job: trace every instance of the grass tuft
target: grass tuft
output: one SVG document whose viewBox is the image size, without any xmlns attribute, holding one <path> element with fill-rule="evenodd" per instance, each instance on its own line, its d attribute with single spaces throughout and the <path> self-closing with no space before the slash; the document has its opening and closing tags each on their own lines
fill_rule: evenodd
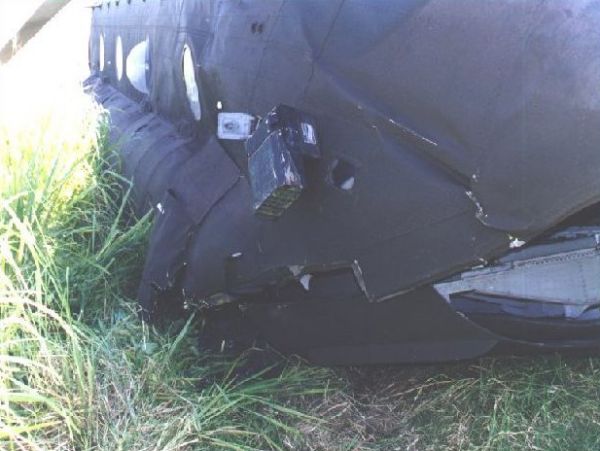
<svg viewBox="0 0 600 451">
<path fill-rule="evenodd" d="M 319 421 L 291 406 L 290 401 L 323 394 L 327 372 L 289 362 L 277 378 L 259 374 L 240 381 L 235 375 L 240 361 L 201 354 L 196 345 L 196 323 L 192 319 L 170 333 L 159 333 L 140 324 L 132 296 L 139 278 L 151 218 L 136 218 L 129 203 L 130 186 L 107 161 L 115 161 L 114 152 L 106 143 L 109 117 L 78 89 L 69 93 L 69 102 L 41 104 L 39 110 L 20 117 L 3 103 L 0 113 L 0 317 L 0 449 L 79 450 L 284 449 L 282 443 L 298 437 L 297 420 Z"/>
</svg>

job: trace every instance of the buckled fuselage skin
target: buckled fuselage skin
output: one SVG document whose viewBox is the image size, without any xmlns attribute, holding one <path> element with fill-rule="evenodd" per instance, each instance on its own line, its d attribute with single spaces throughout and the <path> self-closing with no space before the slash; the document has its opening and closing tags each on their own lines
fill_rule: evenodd
<svg viewBox="0 0 600 451">
<path fill-rule="evenodd" d="M 493 266 L 497 259 L 547 233 L 571 215 L 600 202 L 600 2 L 575 0 L 548 2 L 412 0 L 365 3 L 357 0 L 311 1 L 249 1 L 183 0 L 167 2 L 133 0 L 94 8 L 90 44 L 91 88 L 111 114 L 111 141 L 120 145 L 123 173 L 132 180 L 139 213 L 155 208 L 155 223 L 139 293 L 145 319 L 155 319 L 163 312 L 161 304 L 196 306 L 209 312 L 232 305 L 270 341 L 286 352 L 296 352 L 323 363 L 367 363 L 451 360 L 480 356 L 502 341 L 522 341 L 491 330 L 459 310 L 450 297 L 434 287 L 478 265 Z M 286 105 L 313 117 L 322 158 L 305 163 L 305 187 L 298 199 L 275 221 L 256 215 L 244 142 L 217 139 L 217 114 L 222 111 L 262 117 L 279 105 Z M 148 94 L 137 91 L 125 72 L 119 81 L 115 72 L 116 38 L 121 37 L 124 57 L 139 43 L 147 40 L 146 83 Z M 201 115 L 189 101 L 190 79 L 183 76 L 183 49 L 192 52 Z M 574 335 L 564 342 L 565 346 L 591 345 L 595 337 Z M 523 340 L 535 346 L 564 344 L 544 338 Z"/>
</svg>

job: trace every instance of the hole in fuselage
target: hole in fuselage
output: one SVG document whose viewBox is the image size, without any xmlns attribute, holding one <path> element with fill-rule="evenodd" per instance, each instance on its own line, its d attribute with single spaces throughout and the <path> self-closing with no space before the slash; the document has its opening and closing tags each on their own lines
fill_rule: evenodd
<svg viewBox="0 0 600 451">
<path fill-rule="evenodd" d="M 356 167 L 350 163 L 346 161 L 340 159 L 336 159 L 333 163 L 330 176 L 331 182 L 333 185 L 340 189 L 348 191 L 354 187 L 356 180 Z"/>
</svg>

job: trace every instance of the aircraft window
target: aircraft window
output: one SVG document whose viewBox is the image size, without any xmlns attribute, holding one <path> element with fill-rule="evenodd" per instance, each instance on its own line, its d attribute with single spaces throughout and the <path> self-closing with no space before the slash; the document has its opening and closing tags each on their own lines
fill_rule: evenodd
<svg viewBox="0 0 600 451">
<path fill-rule="evenodd" d="M 120 36 L 118 36 L 116 41 L 115 56 L 115 67 L 117 78 L 120 82 L 123 74 L 123 49 L 122 40 Z"/>
<path fill-rule="evenodd" d="M 148 53 L 149 49 L 149 39 L 147 39 L 137 44 L 132 48 L 127 57 L 125 70 L 127 77 L 135 89 L 145 94 L 149 93 L 147 77 L 150 67 L 149 57 Z"/>
<path fill-rule="evenodd" d="M 191 49 L 186 44 L 183 49 L 182 64 L 183 74 L 189 106 L 195 119 L 199 121 L 201 118 L 201 109 L 198 86 L 196 80 L 195 69 L 195 65 Z"/>
<path fill-rule="evenodd" d="M 105 59 L 104 38 L 102 34 L 101 33 L 99 40 L 99 70 L 100 72 L 104 71 Z"/>
</svg>

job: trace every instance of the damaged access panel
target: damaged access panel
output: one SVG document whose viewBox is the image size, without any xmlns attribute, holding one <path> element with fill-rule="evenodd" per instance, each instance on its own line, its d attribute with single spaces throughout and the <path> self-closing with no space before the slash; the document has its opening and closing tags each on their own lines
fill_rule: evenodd
<svg viewBox="0 0 600 451">
<path fill-rule="evenodd" d="M 592 227 L 598 224 L 595 206 L 600 200 L 600 91 L 600 4 L 591 0 L 544 2 L 411 0 L 374 2 L 367 7 L 359 0 L 321 2 L 182 0 L 167 2 L 134 1 L 95 6 L 90 41 L 90 87 L 112 115 L 111 141 L 120 142 L 125 176 L 132 178 L 138 210 L 155 209 L 155 223 L 139 294 L 145 318 L 154 321 L 186 305 L 197 305 L 210 317 L 234 315 L 282 350 L 300 353 L 317 361 L 343 363 L 444 360 L 477 356 L 507 341 L 539 346 L 592 346 L 596 339 L 593 314 L 600 287 L 590 281 L 596 260 L 563 258 L 564 246 L 584 246 L 575 252 L 590 252 L 590 236 L 571 235 L 571 227 Z M 549 276 L 559 285 L 552 298 L 543 283 Z M 514 332 L 515 323 L 539 331 L 539 335 Z M 529 265 L 528 255 L 539 251 L 544 246 L 544 257 Z"/>
</svg>

